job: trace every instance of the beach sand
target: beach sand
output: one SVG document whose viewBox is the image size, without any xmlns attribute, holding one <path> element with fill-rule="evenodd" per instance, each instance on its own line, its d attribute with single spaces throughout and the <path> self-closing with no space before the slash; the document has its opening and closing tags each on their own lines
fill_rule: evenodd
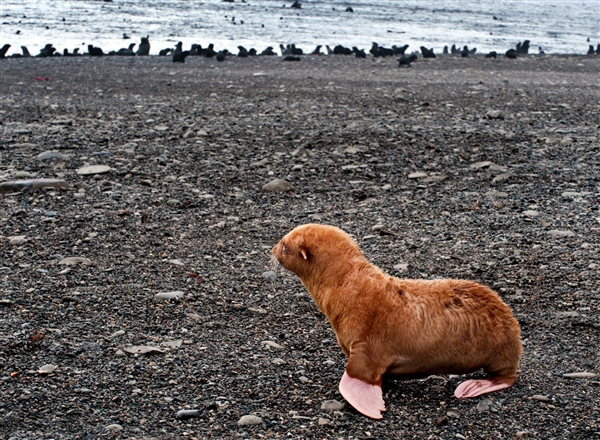
<svg viewBox="0 0 600 440">
<path fill-rule="evenodd" d="M 216 60 L 190 57 L 183 66 L 163 57 L 11 59 L 0 60 L 0 314 L 0 430 L 5 438 L 164 438 L 336 438 L 495 439 L 499 438 L 600 439 L 600 351 L 600 203 L 600 57 L 560 56 L 489 60 L 481 57 L 419 60 L 410 69 L 399 69 L 395 58 L 303 57 L 301 62 L 284 62 L 278 57 Z M 406 382 L 385 380 L 383 388 L 387 409 L 383 421 L 371 421 L 346 404 L 337 389 L 346 362 L 328 323 L 294 275 L 272 265 L 269 249 L 294 226 L 311 222 L 331 223 L 354 235 L 369 260 L 399 278 L 468 278 L 493 287 L 512 308 L 521 325 L 524 348 L 518 382 L 510 389 L 469 400 L 455 400 L 453 390 L 463 378 L 442 376 Z M 5 182 L 34 178 L 64 179 L 72 188 L 12 189 Z M 276 178 L 288 179 L 292 191 L 266 192 L 262 186 Z M 79 175 L 76 171 L 93 164 L 110 166 L 106 174 Z M 182 299 L 160 300 L 157 293 L 180 292 Z M 181 409 L 199 410 L 186 420 L 175 418 Z M 130 354 L 132 345 L 150 347 L 148 354 Z M 335 410 L 321 409 L 326 400 L 336 400 Z M 51 373 L 37 372 L 45 364 L 58 367 Z M 573 379 L 563 374 L 593 372 Z M 74 265 L 68 256 L 88 259 Z M 242 425 L 251 414 L 256 425 Z"/>
</svg>

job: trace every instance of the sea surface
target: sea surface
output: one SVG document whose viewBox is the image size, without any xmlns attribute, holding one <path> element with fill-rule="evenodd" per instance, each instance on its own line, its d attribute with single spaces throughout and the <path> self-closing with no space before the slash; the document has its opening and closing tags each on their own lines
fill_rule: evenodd
<svg viewBox="0 0 600 440">
<path fill-rule="evenodd" d="M 83 53 L 89 44 L 101 47 L 105 52 L 125 47 L 132 42 L 139 43 L 141 36 L 150 35 L 151 55 L 182 40 L 185 49 L 195 42 L 205 47 L 211 42 L 219 49 L 225 48 L 237 54 L 237 45 L 256 48 L 259 52 L 269 45 L 277 49 L 280 44 L 294 43 L 306 51 L 312 51 L 317 44 L 353 46 L 369 49 L 373 40 L 384 46 L 410 44 L 409 51 L 416 50 L 422 45 L 432 48 L 439 53 L 447 45 L 476 47 L 480 52 L 503 51 L 528 38 L 531 42 L 531 53 L 537 53 L 540 45 L 546 53 L 586 54 L 589 44 L 600 44 L 600 0 L 472 0 L 450 1 L 441 0 L 399 1 L 365 0 L 301 1 L 302 9 L 291 9 L 292 0 L 236 0 L 232 2 L 217 0 L 116 0 L 110 1 L 56 0 L 0 0 L 1 42 L 13 45 L 8 53 L 19 52 L 21 44 L 27 46 L 33 56 L 47 43 L 51 43 L 60 51 L 80 47 Z M 345 12 L 349 6 L 355 12 Z M 123 39 L 124 33 L 131 39 Z"/>
</svg>

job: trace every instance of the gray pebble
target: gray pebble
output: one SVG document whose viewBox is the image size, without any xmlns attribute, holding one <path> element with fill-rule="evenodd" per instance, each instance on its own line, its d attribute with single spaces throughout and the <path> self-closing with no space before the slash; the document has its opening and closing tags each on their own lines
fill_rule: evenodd
<svg viewBox="0 0 600 440">
<path fill-rule="evenodd" d="M 322 410 L 337 411 L 341 410 L 344 408 L 344 404 L 336 400 L 327 400 L 322 403 L 321 408 Z"/>
<path fill-rule="evenodd" d="M 263 422 L 262 418 L 259 417 L 254 415 L 244 415 L 238 420 L 237 424 L 238 426 L 255 425 L 262 424 Z"/>
<path fill-rule="evenodd" d="M 200 417 L 202 411 L 200 410 L 179 410 L 176 415 L 176 419 L 181 420 L 186 420 L 188 419 Z"/>
</svg>

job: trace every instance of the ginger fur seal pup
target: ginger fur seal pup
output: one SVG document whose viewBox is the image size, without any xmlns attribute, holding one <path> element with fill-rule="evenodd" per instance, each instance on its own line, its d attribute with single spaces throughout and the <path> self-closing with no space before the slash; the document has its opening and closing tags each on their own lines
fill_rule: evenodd
<svg viewBox="0 0 600 440">
<path fill-rule="evenodd" d="M 383 374 L 389 374 L 406 379 L 438 374 L 463 374 L 483 369 L 490 377 L 483 380 L 468 380 L 460 384 L 454 392 L 457 398 L 473 397 L 512 386 L 515 382 L 521 353 L 520 328 L 510 309 L 493 290 L 471 281 L 450 279 L 438 280 L 411 280 L 392 277 L 367 261 L 356 242 L 347 233 L 333 226 L 307 224 L 296 228 L 281 239 L 273 249 L 273 254 L 282 266 L 298 275 L 319 308 L 327 317 L 335 332 L 341 349 L 349 359 L 339 387 L 342 396 L 358 411 L 371 418 L 380 419 L 385 408 L 381 387 Z"/>
</svg>

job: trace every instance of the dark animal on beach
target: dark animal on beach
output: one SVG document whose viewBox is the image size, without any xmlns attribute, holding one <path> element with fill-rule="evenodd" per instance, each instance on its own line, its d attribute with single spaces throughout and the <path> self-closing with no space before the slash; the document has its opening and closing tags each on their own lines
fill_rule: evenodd
<svg viewBox="0 0 600 440">
<path fill-rule="evenodd" d="M 191 53 L 188 51 L 180 51 L 182 52 L 173 53 L 173 55 L 172 59 L 173 63 L 185 63 L 185 58 Z"/>
<path fill-rule="evenodd" d="M 530 40 L 525 40 L 522 44 L 519 42 L 516 47 L 516 51 L 518 55 L 527 55 L 529 50 L 530 44 Z"/>
<path fill-rule="evenodd" d="M 353 53 L 351 49 L 343 46 L 341 45 L 336 45 L 333 50 L 334 55 L 350 55 Z"/>
<path fill-rule="evenodd" d="M 275 56 L 278 55 L 274 52 L 273 47 L 269 46 L 260 53 L 259 56 Z"/>
<path fill-rule="evenodd" d="M 89 44 L 88 47 L 88 54 L 91 56 L 103 56 L 104 54 L 104 53 L 100 47 L 94 47 L 93 45 Z"/>
<path fill-rule="evenodd" d="M 345 11 L 346 12 L 348 12 L 353 13 L 354 11 L 352 7 L 347 7 Z"/>
<path fill-rule="evenodd" d="M 13 54 L 13 57 L 22 57 L 24 58 L 31 57 L 30 53 L 27 48 L 26 46 L 21 46 L 22 54 Z"/>
<path fill-rule="evenodd" d="M 63 52 L 63 56 L 65 57 L 67 57 L 71 56 L 71 55 L 66 47 L 65 49 L 64 47 Z"/>
<path fill-rule="evenodd" d="M 460 53 L 462 58 L 468 57 L 470 52 L 469 51 L 468 47 L 465 45 Z"/>
<path fill-rule="evenodd" d="M 173 52 L 174 55 L 179 53 L 183 52 L 182 46 L 182 42 L 181 41 L 177 43 L 175 48 Z"/>
<path fill-rule="evenodd" d="M 544 55 L 545 53 L 541 46 L 539 46 L 538 49 L 540 55 Z"/>
<path fill-rule="evenodd" d="M 122 36 L 123 39 L 130 39 L 130 37 L 125 33 L 123 33 Z"/>
<path fill-rule="evenodd" d="M 309 54 L 312 55 L 322 55 L 324 54 L 320 52 L 322 45 L 317 45 L 315 49 Z"/>
<path fill-rule="evenodd" d="M 189 53 L 190 51 L 189 56 L 201 56 L 202 54 L 202 48 L 200 44 L 192 44 Z"/>
<path fill-rule="evenodd" d="M 460 54 L 462 52 L 458 49 L 457 49 L 455 44 L 454 43 L 451 47 L 451 54 L 454 55 Z"/>
<path fill-rule="evenodd" d="M 303 50 L 300 48 L 296 48 L 295 44 L 291 44 L 290 48 L 291 50 L 291 54 L 294 55 L 303 55 Z"/>
<path fill-rule="evenodd" d="M 598 44 L 596 50 L 596 54 L 599 55 L 600 55 L 600 44 Z"/>
<path fill-rule="evenodd" d="M 589 46 L 587 54 L 588 56 L 591 55 L 595 55 L 594 47 L 593 45 L 589 45 Z"/>
<path fill-rule="evenodd" d="M 81 56 L 81 54 L 79 52 L 79 48 L 74 48 L 72 54 L 74 56 Z"/>
<path fill-rule="evenodd" d="M 237 56 L 243 58 L 248 57 L 248 50 L 242 46 L 238 46 L 238 52 Z"/>
<path fill-rule="evenodd" d="M 281 44 L 279 45 L 281 52 L 282 56 L 291 55 L 292 53 L 291 49 L 288 44 L 288 47 L 283 46 L 283 44 Z"/>
<path fill-rule="evenodd" d="M 443 50 L 443 54 L 446 55 L 450 54 L 449 53 L 447 44 L 446 46 L 444 46 Z"/>
<path fill-rule="evenodd" d="M 399 67 L 410 67 L 411 63 L 417 59 L 418 58 L 416 54 L 411 54 L 408 56 L 404 55 L 400 58 L 398 59 L 399 63 Z"/>
<path fill-rule="evenodd" d="M 290 6 L 290 8 L 297 9 L 301 9 L 301 3 L 297 0 Z"/>
<path fill-rule="evenodd" d="M 135 56 L 135 51 L 134 53 L 133 49 L 136 44 L 137 43 L 131 43 L 128 48 L 123 48 L 119 49 L 116 53 L 117 56 Z"/>
<path fill-rule="evenodd" d="M 53 55 L 56 50 L 52 45 L 53 44 L 46 44 L 45 46 L 40 52 L 36 57 L 49 57 Z"/>
<path fill-rule="evenodd" d="M 386 48 L 378 45 L 378 43 L 374 42 L 373 42 L 371 48 L 369 52 L 375 57 L 380 57 L 393 56 L 394 54 L 394 49 Z"/>
<path fill-rule="evenodd" d="M 216 60 L 219 62 L 221 62 L 225 60 L 227 53 L 228 55 L 228 51 L 229 50 L 225 49 L 221 51 L 219 51 L 216 55 Z"/>
<path fill-rule="evenodd" d="M 204 56 L 208 58 L 211 58 L 217 55 L 217 53 L 214 49 L 214 44 L 210 43 L 207 48 L 204 52 Z"/>
<path fill-rule="evenodd" d="M 506 51 L 505 56 L 507 58 L 512 59 L 516 59 L 517 57 L 517 51 L 514 49 L 510 49 Z"/>
<path fill-rule="evenodd" d="M 283 60 L 284 61 L 301 61 L 301 58 L 297 56 L 287 55 L 289 56 L 284 57 Z"/>
<path fill-rule="evenodd" d="M 250 48 L 248 51 L 248 55 L 251 56 L 257 56 L 257 52 L 255 48 Z"/>
<path fill-rule="evenodd" d="M 489 52 L 486 56 L 486 58 L 492 58 L 496 59 L 497 57 L 497 53 L 496 51 L 493 51 Z"/>
<path fill-rule="evenodd" d="M 148 56 L 150 51 L 150 49 L 149 36 L 141 38 L 141 42 L 136 53 L 139 56 Z"/>
<path fill-rule="evenodd" d="M 169 54 L 172 50 L 171 48 L 164 48 L 166 49 L 161 49 L 159 52 L 159 56 L 165 56 Z"/>
<path fill-rule="evenodd" d="M 331 49 L 329 45 L 324 46 L 326 47 L 327 53 L 328 55 L 332 55 L 333 54 L 333 50 Z"/>
<path fill-rule="evenodd" d="M 357 47 L 353 47 L 352 50 L 357 58 L 366 58 L 366 55 L 363 49 L 358 49 Z"/>
<path fill-rule="evenodd" d="M 431 49 L 426 48 L 425 46 L 421 46 L 420 49 L 423 56 L 423 58 L 436 58 L 436 56 L 434 53 L 433 48 Z"/>
<path fill-rule="evenodd" d="M 405 53 L 405 52 L 409 46 L 410 45 L 406 44 L 400 47 L 394 45 L 392 46 L 393 54 L 396 55 L 404 55 Z"/>
<path fill-rule="evenodd" d="M 6 58 L 6 54 L 9 49 L 12 46 L 9 44 L 5 44 L 0 50 L 0 59 L 2 59 Z"/>
</svg>

